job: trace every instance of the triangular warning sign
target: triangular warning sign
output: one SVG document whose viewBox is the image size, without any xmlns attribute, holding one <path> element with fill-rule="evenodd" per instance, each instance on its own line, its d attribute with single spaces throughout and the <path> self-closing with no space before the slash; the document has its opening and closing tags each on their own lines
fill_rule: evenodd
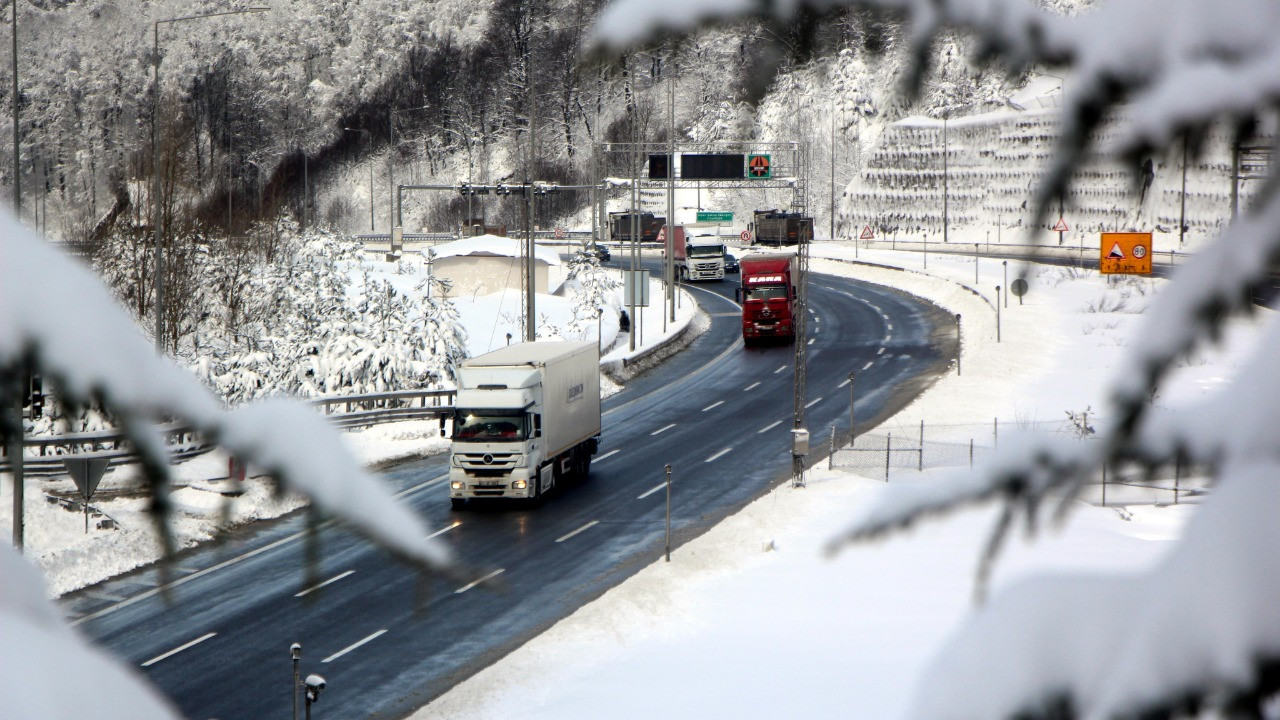
<svg viewBox="0 0 1280 720">
<path fill-rule="evenodd" d="M 859 239 L 867 240 L 874 239 L 874 234 L 872 230 L 869 225 L 865 225 L 862 231 Z"/>
<path fill-rule="evenodd" d="M 1108 259 L 1114 259 L 1121 260 L 1125 259 L 1125 256 L 1119 244 L 1120 243 L 1115 243 L 1108 254 Z"/>
<path fill-rule="evenodd" d="M 1069 229 L 1064 219 L 1060 217 L 1058 221 L 1051 229 L 1052 231 L 1059 232 L 1067 232 Z"/>
</svg>

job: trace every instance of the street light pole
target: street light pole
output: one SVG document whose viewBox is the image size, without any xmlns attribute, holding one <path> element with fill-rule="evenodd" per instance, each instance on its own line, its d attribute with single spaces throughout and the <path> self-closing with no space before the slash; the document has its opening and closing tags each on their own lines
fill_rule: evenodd
<svg viewBox="0 0 1280 720">
<path fill-rule="evenodd" d="M 369 212 L 370 222 L 370 233 L 372 234 L 374 230 L 374 196 L 372 156 L 367 161 L 369 168 L 369 184 L 370 206 Z M 344 127 L 343 130 L 350 132 L 359 132 L 365 134 L 366 144 L 366 152 L 371 155 L 371 133 L 368 129 Z"/>
<path fill-rule="evenodd" d="M 161 24 L 174 24 L 185 21 L 231 15 L 267 12 L 268 7 L 253 7 L 244 9 L 162 19 L 153 22 L 153 50 L 152 61 L 153 71 L 151 139 L 153 152 L 152 217 L 155 256 L 154 263 L 154 292 L 155 340 L 157 354 L 164 354 L 164 341 L 162 329 L 163 305 L 163 254 L 161 220 L 161 195 L 160 154 L 158 127 L 159 121 L 160 80 L 159 28 Z M 15 107 L 17 102 L 15 71 Z M 18 129 L 15 122 L 15 134 Z M 15 188 L 17 178 L 15 174 Z"/>
</svg>

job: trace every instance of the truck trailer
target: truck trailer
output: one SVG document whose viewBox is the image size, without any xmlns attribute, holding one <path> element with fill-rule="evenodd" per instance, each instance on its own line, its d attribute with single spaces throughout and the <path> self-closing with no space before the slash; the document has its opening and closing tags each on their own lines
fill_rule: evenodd
<svg viewBox="0 0 1280 720">
<path fill-rule="evenodd" d="M 592 455 L 597 452 L 601 438 L 599 350 L 595 341 L 579 342 L 528 342 L 511 345 L 465 361 L 459 370 L 450 449 L 449 494 L 453 509 L 463 508 L 468 500 L 487 498 L 516 498 L 535 504 L 558 483 L 587 478 Z"/>
<path fill-rule="evenodd" d="M 754 213 L 752 228 L 755 244 L 778 247 L 785 245 L 798 245 L 802 239 L 812 241 L 813 219 L 796 212 L 791 213 L 774 210 L 759 210 Z"/>
<path fill-rule="evenodd" d="M 740 258 L 741 287 L 737 290 L 737 298 L 742 306 L 742 329 L 744 344 L 748 346 L 772 339 L 794 342 L 794 317 L 797 295 L 794 283 L 796 276 L 796 255 L 750 254 Z"/>
<path fill-rule="evenodd" d="M 659 233 L 666 224 L 666 218 L 645 212 L 636 213 L 636 222 L 638 229 L 638 242 L 657 242 Z M 626 212 L 614 212 L 609 214 L 609 238 L 611 242 L 618 243 L 632 242 L 632 213 Z"/>
</svg>

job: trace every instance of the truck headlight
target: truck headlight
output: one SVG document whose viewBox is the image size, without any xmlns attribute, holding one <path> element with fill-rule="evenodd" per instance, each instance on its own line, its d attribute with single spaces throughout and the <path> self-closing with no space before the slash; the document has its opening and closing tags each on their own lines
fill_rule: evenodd
<svg viewBox="0 0 1280 720">
<path fill-rule="evenodd" d="M 527 488 L 527 480 L 515 480 L 512 484 L 513 489 L 522 490 Z"/>
<path fill-rule="evenodd" d="M 450 486 L 452 490 L 464 490 L 464 482 L 459 480 L 455 480 L 450 482 Z"/>
</svg>

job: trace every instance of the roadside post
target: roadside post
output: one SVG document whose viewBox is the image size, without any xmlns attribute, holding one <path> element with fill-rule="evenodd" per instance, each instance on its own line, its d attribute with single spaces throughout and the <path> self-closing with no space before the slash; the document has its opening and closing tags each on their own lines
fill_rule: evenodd
<svg viewBox="0 0 1280 720">
<path fill-rule="evenodd" d="M 299 663 L 301 658 L 302 648 L 300 643 L 295 642 L 290 645 L 290 653 L 293 665 L 292 704 L 292 716 L 293 720 L 298 720 L 298 696 L 300 688 L 299 671 Z"/>
<path fill-rule="evenodd" d="M 962 338 L 961 331 L 961 314 L 958 312 L 955 316 L 957 343 L 957 350 L 956 354 L 957 366 L 957 376 L 961 375 Z"/>
<path fill-rule="evenodd" d="M 665 555 L 665 562 L 670 562 L 670 555 L 671 511 L 671 464 L 665 465 L 666 488 L 666 532 Z"/>
<path fill-rule="evenodd" d="M 850 402 L 849 410 L 850 418 L 850 445 L 851 447 L 856 437 L 855 401 L 854 383 L 855 377 L 855 372 L 849 372 Z"/>
<path fill-rule="evenodd" d="M 1008 285 L 1007 268 L 1008 262 L 1007 260 L 1002 261 L 1004 276 L 1004 282 L 1007 287 Z M 1007 307 L 1007 294 L 1005 300 L 1005 307 Z"/>
<path fill-rule="evenodd" d="M 77 457 L 73 455 L 63 457 L 63 464 L 81 494 L 83 498 L 84 524 L 84 532 L 88 534 L 89 524 L 89 504 L 103 475 L 108 468 L 110 463 L 108 458 Z"/>
<path fill-rule="evenodd" d="M 1000 310 L 1001 286 L 997 285 L 995 289 L 996 289 L 997 298 L 996 302 L 997 322 L 997 343 L 1001 343 L 1001 315 Z"/>
</svg>

